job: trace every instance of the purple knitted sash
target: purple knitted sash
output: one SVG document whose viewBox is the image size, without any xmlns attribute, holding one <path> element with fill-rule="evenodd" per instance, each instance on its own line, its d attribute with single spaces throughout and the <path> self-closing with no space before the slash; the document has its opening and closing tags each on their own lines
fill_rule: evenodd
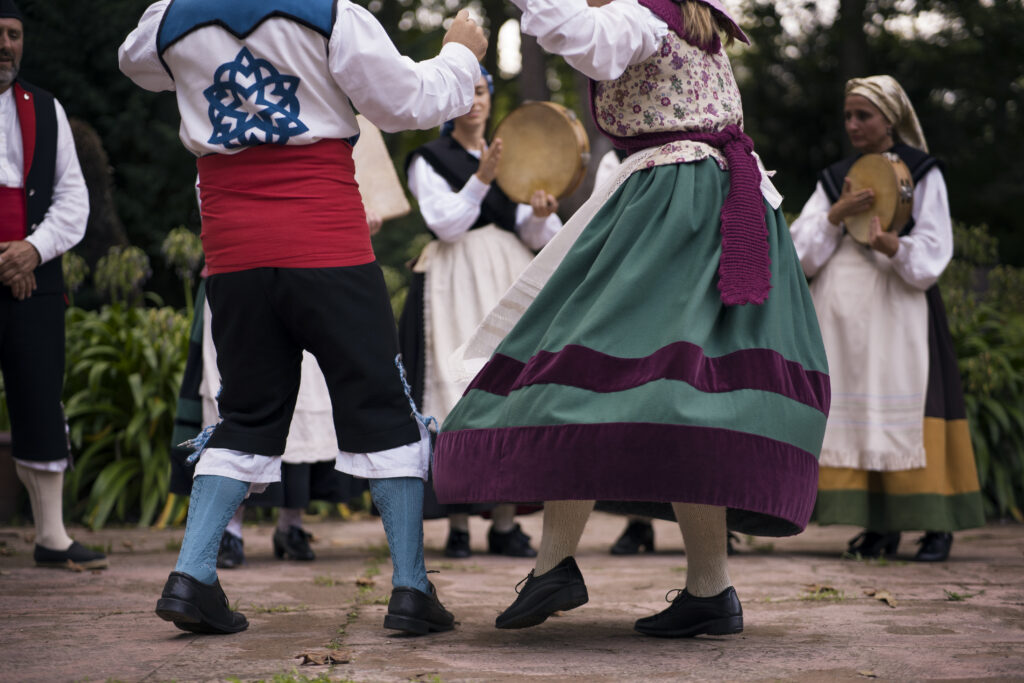
<svg viewBox="0 0 1024 683">
<path fill-rule="evenodd" d="M 643 134 L 631 137 L 617 137 L 598 126 L 613 142 L 615 146 L 630 153 L 676 141 L 688 140 L 707 144 L 722 151 L 729 165 L 730 187 L 721 210 L 722 253 L 720 258 L 718 287 L 725 305 L 762 304 L 767 298 L 771 285 L 769 245 L 762 194 L 760 189 L 761 175 L 753 151 L 753 141 L 735 124 L 730 124 L 721 131 L 713 133 L 670 131 Z M 593 114 L 594 106 L 593 92 L 595 83 L 591 81 L 591 108 Z"/>
</svg>

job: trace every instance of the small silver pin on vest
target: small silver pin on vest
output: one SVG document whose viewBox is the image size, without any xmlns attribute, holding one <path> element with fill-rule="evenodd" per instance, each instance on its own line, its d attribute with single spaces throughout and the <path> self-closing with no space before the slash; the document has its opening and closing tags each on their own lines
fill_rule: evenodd
<svg viewBox="0 0 1024 683">
<path fill-rule="evenodd" d="M 34 196 L 35 192 L 35 190 L 34 189 L 30 189 L 28 193 L 29 198 L 30 197 Z"/>
<path fill-rule="evenodd" d="M 24 93 L 23 96 L 25 100 L 29 100 L 30 99 L 30 95 L 28 93 Z"/>
</svg>

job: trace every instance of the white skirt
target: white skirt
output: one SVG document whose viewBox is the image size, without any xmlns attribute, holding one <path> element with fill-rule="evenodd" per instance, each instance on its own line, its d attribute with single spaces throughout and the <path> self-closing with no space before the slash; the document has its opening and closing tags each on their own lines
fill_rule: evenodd
<svg viewBox="0 0 1024 683">
<path fill-rule="evenodd" d="M 810 286 L 828 359 L 832 394 L 820 462 L 822 466 L 877 471 L 909 470 L 926 466 L 923 430 L 929 363 L 927 302 L 924 292 L 907 284 L 894 270 L 888 257 L 857 243 L 847 235 L 829 262 L 812 281 Z"/>
<path fill-rule="evenodd" d="M 533 258 L 533 254 L 514 233 L 490 225 L 469 231 L 455 242 L 432 241 L 424 248 L 413 270 L 425 273 L 424 292 L 424 389 L 421 409 L 424 415 L 433 416 L 441 423 L 462 395 L 469 380 L 452 361 L 456 351 L 473 333 L 489 311 L 494 307 Z"/>
</svg>

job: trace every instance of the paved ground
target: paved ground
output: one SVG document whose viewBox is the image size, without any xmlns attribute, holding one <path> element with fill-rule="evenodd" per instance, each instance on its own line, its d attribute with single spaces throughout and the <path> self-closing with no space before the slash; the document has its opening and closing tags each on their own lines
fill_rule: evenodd
<svg viewBox="0 0 1024 683">
<path fill-rule="evenodd" d="M 591 603 L 529 630 L 497 631 L 493 619 L 514 597 L 513 586 L 530 571 L 531 562 L 478 554 L 464 561 L 445 560 L 439 551 L 447 534 L 445 521 L 427 522 L 428 568 L 441 570 L 431 578 L 460 623 L 454 632 L 422 638 L 395 637 L 380 628 L 390 587 L 390 568 L 379 520 L 313 523 L 318 560 L 307 564 L 275 561 L 270 550 L 271 526 L 246 527 L 247 567 L 220 573 L 229 597 L 250 618 L 250 630 L 237 635 L 199 637 L 179 632 L 151 612 L 164 580 L 173 565 L 182 530 L 112 529 L 97 533 L 75 530 L 78 541 L 110 548 L 111 566 L 107 571 L 78 573 L 33 568 L 28 529 L 0 527 L 0 681 L 212 681 L 216 680 L 480 681 L 868 680 L 1024 680 L 1024 525 L 995 525 L 957 535 L 949 563 L 925 566 L 902 560 L 913 554 L 916 535 L 905 536 L 900 560 L 887 562 L 839 560 L 845 541 L 858 530 L 848 527 L 812 528 L 796 538 L 744 540 L 729 567 L 745 611 L 746 630 L 738 636 L 673 640 L 649 639 L 631 631 L 634 619 L 662 610 L 664 592 L 685 582 L 685 554 L 675 525 L 656 522 L 657 554 L 628 558 L 609 556 L 606 549 L 622 529 L 623 519 L 597 513 L 590 521 L 578 558 L 590 591 Z M 484 550 L 487 522 L 475 519 L 472 528 L 474 549 Z M 335 665 L 301 664 L 303 654 L 335 657 Z M 527 532 L 539 537 L 540 515 L 523 519 Z"/>
</svg>

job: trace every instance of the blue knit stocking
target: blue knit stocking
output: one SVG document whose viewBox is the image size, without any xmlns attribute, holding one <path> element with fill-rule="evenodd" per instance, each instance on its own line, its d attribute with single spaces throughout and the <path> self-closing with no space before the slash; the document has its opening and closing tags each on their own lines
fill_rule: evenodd
<svg viewBox="0 0 1024 683">
<path fill-rule="evenodd" d="M 423 556 L 423 481 L 413 477 L 370 479 L 370 489 L 375 504 L 380 512 L 392 558 L 393 568 L 392 583 L 394 587 L 407 586 L 429 593 L 429 588 Z"/>
<path fill-rule="evenodd" d="M 249 483 L 217 475 L 201 475 L 194 479 L 185 533 L 175 570 L 189 575 L 204 584 L 212 584 L 217 580 L 216 563 L 219 544 L 227 524 L 248 492 Z"/>
</svg>

